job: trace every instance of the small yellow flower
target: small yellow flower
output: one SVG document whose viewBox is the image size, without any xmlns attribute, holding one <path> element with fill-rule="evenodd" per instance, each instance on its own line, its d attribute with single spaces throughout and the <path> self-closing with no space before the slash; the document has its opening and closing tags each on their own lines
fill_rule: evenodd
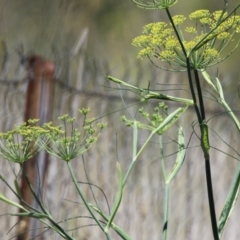
<svg viewBox="0 0 240 240">
<path fill-rule="evenodd" d="M 227 12 L 223 13 L 223 11 L 221 10 L 217 11 L 216 11 L 212 14 L 215 21 L 221 20 L 219 19 L 221 18 L 222 19 L 226 17 L 227 17 Z"/>
<path fill-rule="evenodd" d="M 200 18 L 199 21 L 201 24 L 211 25 L 213 22 L 211 18 L 209 17 L 202 17 L 204 18 Z"/>
<path fill-rule="evenodd" d="M 173 21 L 175 25 L 179 25 L 183 23 L 186 19 L 187 18 L 183 15 L 177 15 L 173 17 Z"/>
<path fill-rule="evenodd" d="M 187 52 L 191 52 L 192 49 L 196 46 L 197 42 L 195 41 L 189 41 L 187 42 L 183 42 L 184 46 L 187 51 Z"/>
<path fill-rule="evenodd" d="M 205 58 L 210 60 L 215 59 L 219 57 L 219 53 L 216 49 L 210 48 L 208 49 L 206 49 L 203 53 L 203 55 Z"/>
<path fill-rule="evenodd" d="M 202 10 L 198 10 L 190 14 L 189 17 L 191 20 L 194 19 L 198 19 L 205 18 L 210 16 L 210 14 L 209 10 L 203 9 Z"/>
<path fill-rule="evenodd" d="M 173 50 L 177 48 L 179 49 L 179 43 L 177 39 L 174 37 L 172 36 L 167 38 L 166 37 L 166 41 L 165 46 L 166 50 Z"/>
<path fill-rule="evenodd" d="M 197 33 L 197 29 L 194 27 L 186 27 L 185 30 L 186 32 L 191 33 Z"/>
<path fill-rule="evenodd" d="M 221 33 L 220 33 L 217 35 L 217 39 L 222 40 L 227 40 L 231 38 L 232 37 L 230 33 L 228 32 L 223 32 Z"/>
<path fill-rule="evenodd" d="M 176 54 L 174 51 L 169 50 L 165 50 L 163 51 L 162 51 L 159 57 L 159 59 L 163 60 L 164 61 L 171 61 L 175 58 Z"/>
<path fill-rule="evenodd" d="M 144 59 L 142 58 L 148 56 L 153 56 L 155 52 L 155 49 L 154 49 L 150 47 L 147 47 L 143 49 L 139 52 L 137 57 L 140 59 Z"/>
</svg>

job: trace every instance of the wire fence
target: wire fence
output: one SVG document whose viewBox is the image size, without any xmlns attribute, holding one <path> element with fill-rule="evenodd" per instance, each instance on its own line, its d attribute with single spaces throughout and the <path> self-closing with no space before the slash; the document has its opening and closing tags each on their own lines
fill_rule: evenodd
<svg viewBox="0 0 240 240">
<path fill-rule="evenodd" d="M 83 107 L 90 107 L 92 116 L 100 117 L 99 121 L 108 121 L 108 127 L 103 133 L 95 146 L 83 156 L 72 161 L 79 182 L 89 201 L 97 205 L 107 213 L 109 211 L 107 201 L 112 207 L 117 191 L 117 171 L 116 164 L 118 160 L 124 172 L 131 162 L 132 150 L 132 130 L 124 126 L 119 120 L 121 115 L 125 114 L 129 117 L 137 117 L 137 111 L 141 106 L 150 109 L 160 103 L 156 100 L 143 104 L 139 104 L 139 98 L 130 91 L 122 90 L 107 80 L 107 75 L 111 74 L 119 78 L 137 85 L 152 89 L 158 89 L 166 93 L 173 92 L 182 97 L 189 97 L 184 73 L 180 74 L 162 72 L 147 64 L 130 63 L 124 58 L 123 65 L 116 76 L 107 62 L 89 58 L 84 52 L 80 52 L 78 56 L 73 59 L 58 61 L 58 69 L 56 79 L 54 83 L 55 92 L 52 119 L 54 123 L 58 123 L 57 117 L 66 113 L 78 119 L 76 124 L 80 127 L 82 123 L 77 110 Z M 187 156 L 181 170 L 170 186 L 170 200 L 169 239 L 212 239 L 205 179 L 204 174 L 204 163 L 199 146 L 198 133 L 191 135 L 194 130 L 195 117 L 192 108 L 178 123 L 184 127 L 186 145 L 191 138 L 188 145 Z M 134 239 L 143 240 L 149 239 L 153 240 L 158 239 L 162 232 L 163 220 L 164 183 L 161 168 L 159 147 L 157 139 L 153 139 L 136 164 L 130 177 L 123 195 L 123 201 L 114 221 Z M 69 230 L 77 240 L 104 239 L 104 236 L 92 220 L 74 189 L 64 162 L 51 157 L 43 193 L 43 200 L 55 218 L 62 222 L 63 227 Z M 215 102 L 208 105 L 207 117 L 212 118 L 209 122 L 211 133 L 213 184 L 216 203 L 216 211 L 219 216 L 228 192 L 239 158 L 237 151 L 239 135 L 225 113 L 214 116 L 221 111 Z M 27 74 L 21 56 L 14 52 L 4 58 L 0 82 L 0 106 L 1 132 L 7 131 L 23 122 L 26 103 L 26 93 L 28 81 Z M 164 146 L 167 168 L 171 169 L 176 157 L 177 126 L 164 134 Z M 238 225 L 238 214 L 240 206 L 238 201 L 222 239 L 240 239 L 240 232 Z M 5 215 L 1 217 L 0 239 L 9 239 L 15 236 L 15 225 L 18 219 L 9 215 Z M 12 185 L 15 177 L 13 173 L 17 174 L 19 170 L 17 166 L 2 159 L 0 163 L 2 167 L 1 175 Z M 1 181 L 0 186 L 0 192 L 10 199 L 16 199 L 6 186 Z M 17 210 L 1 202 L 1 214 L 16 213 Z M 42 239 L 60 239 L 54 232 L 48 231 L 41 235 Z M 147 132 L 141 131 L 139 137 L 139 148 L 147 136 Z M 87 181 L 102 189 L 104 194 L 97 188 L 93 186 L 94 197 Z M 176 108 L 176 104 L 169 103 L 170 111 Z M 237 103 L 234 109 L 240 109 Z M 115 239 L 120 239 L 117 235 L 113 235 Z"/>
</svg>

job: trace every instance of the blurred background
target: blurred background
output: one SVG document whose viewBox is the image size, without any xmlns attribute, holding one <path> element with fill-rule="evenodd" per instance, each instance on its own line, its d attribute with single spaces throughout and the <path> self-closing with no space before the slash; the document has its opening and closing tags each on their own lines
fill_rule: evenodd
<svg viewBox="0 0 240 240">
<path fill-rule="evenodd" d="M 99 141 L 87 154 L 72 161 L 79 181 L 86 182 L 85 168 L 88 174 L 88 180 L 104 190 L 111 207 L 117 191 L 117 180 L 116 161 L 119 161 L 125 172 L 131 161 L 132 151 L 132 131 L 119 122 L 120 115 L 126 114 L 128 118 L 134 117 L 139 107 L 144 107 L 151 111 L 159 102 L 155 100 L 143 105 L 138 104 L 138 96 L 128 91 L 119 91 L 118 87 L 108 81 L 107 76 L 111 75 L 140 87 L 150 88 L 171 95 L 190 98 L 189 90 L 185 73 L 172 73 L 157 69 L 146 60 L 141 61 L 136 59 L 138 49 L 131 45 L 132 39 L 141 34 L 143 25 L 151 22 L 168 20 L 164 11 L 149 11 L 138 8 L 129 0 L 73 0 L 69 1 L 59 0 L 7 0 L 0 0 L 0 38 L 3 43 L 0 49 L 0 56 L 2 64 L 0 83 L 0 128 L 2 132 L 7 131 L 24 120 L 28 79 L 23 57 L 32 54 L 37 54 L 54 61 L 57 67 L 52 118 L 57 125 L 57 117 L 66 113 L 79 119 L 76 125 L 81 126 L 82 122 L 77 113 L 78 108 L 87 107 L 92 108 L 91 117 L 100 117 L 99 121 L 108 121 L 109 126 L 101 136 Z M 114 221 L 134 239 L 142 240 L 149 239 L 154 240 L 160 238 L 163 224 L 163 212 L 164 186 L 160 164 L 160 154 L 157 139 L 153 139 L 148 149 L 143 152 L 135 167 L 124 192 L 122 204 Z M 169 239 L 186 239 L 191 240 L 212 239 L 205 180 L 204 163 L 197 138 L 194 134 L 188 147 L 187 156 L 181 170 L 170 186 Z M 205 88 L 207 112 L 211 132 L 213 183 L 216 205 L 216 212 L 218 217 L 224 203 L 239 160 L 238 151 L 239 133 L 218 104 L 209 99 L 209 89 Z M 82 216 L 63 223 L 64 228 L 71 229 L 71 234 L 77 239 L 105 239 L 105 237 L 87 216 L 88 215 L 74 190 L 65 163 L 51 157 L 48 170 L 43 199 L 56 219 L 60 221 L 69 217 Z M 238 48 L 233 55 L 217 66 L 208 69 L 213 78 L 218 74 L 223 84 L 227 100 L 238 116 L 239 104 L 239 70 L 240 52 Z M 224 4 L 224 0 L 196 1 L 181 0 L 171 10 L 172 14 L 189 14 L 194 10 L 207 8 L 211 11 L 220 10 Z M 17 212 L 15 209 L 0 203 L 1 208 L 0 229 L 0 238 L 4 240 L 16 236 L 15 228 L 11 229 L 18 219 L 4 214 Z M 177 126 L 164 135 L 164 146 L 168 170 L 175 163 L 177 146 L 174 142 L 177 138 Z M 223 239 L 240 239 L 239 218 L 240 205 L 238 201 L 222 238 Z M 184 128 L 187 143 L 190 138 L 196 118 L 193 109 L 189 110 L 179 122 Z M 18 173 L 17 166 L 1 159 L 1 175 L 13 185 L 14 176 L 13 172 Z M 107 212 L 107 205 L 102 193 L 95 188 L 94 193 L 102 209 Z M 0 192 L 9 198 L 15 199 L 4 183 L 0 181 Z M 42 234 L 41 239 L 60 239 L 52 231 Z M 88 186 L 81 186 L 93 204 L 94 199 Z M 139 138 L 139 148 L 149 133 L 142 131 Z M 229 11 L 238 4 L 239 0 L 229 0 Z M 167 103 L 170 107 L 169 113 L 181 105 Z M 238 36 L 229 48 L 225 50 L 227 54 L 237 41 Z M 134 105 L 126 109 L 125 105 Z M 113 239 L 120 239 L 113 234 Z M 121 98 L 121 93 L 125 102 Z M 229 146 L 224 141 L 229 142 Z"/>
</svg>

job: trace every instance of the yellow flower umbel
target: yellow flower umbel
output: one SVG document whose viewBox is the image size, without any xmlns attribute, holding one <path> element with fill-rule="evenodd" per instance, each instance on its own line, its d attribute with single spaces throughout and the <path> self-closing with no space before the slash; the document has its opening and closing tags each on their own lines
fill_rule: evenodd
<svg viewBox="0 0 240 240">
<path fill-rule="evenodd" d="M 75 118 L 71 118 L 66 114 L 58 118 L 63 121 L 63 125 L 53 127 L 52 122 L 46 123 L 41 127 L 35 125 L 39 120 L 28 120 L 28 124 L 24 123 L 12 130 L 5 133 L 0 133 L 0 157 L 7 160 L 19 163 L 21 164 L 35 156 L 38 151 L 45 149 L 49 153 L 63 160 L 68 161 L 83 153 L 89 149 L 93 143 L 95 143 L 99 134 L 107 125 L 107 123 L 99 123 L 95 125 L 93 123 L 95 119 L 85 119 L 90 109 L 83 109 L 79 110 L 84 117 L 84 126 L 81 132 L 73 127 L 74 125 Z M 70 124 L 70 134 L 68 134 L 67 124 Z M 53 146 L 49 146 L 51 142 Z"/>
<path fill-rule="evenodd" d="M 66 114 L 58 118 L 64 123 L 61 126 L 55 127 L 55 131 L 53 131 L 54 127 L 48 124 L 44 124 L 43 128 L 49 132 L 45 136 L 45 138 L 40 144 L 48 153 L 60 159 L 65 161 L 69 161 L 88 150 L 97 140 L 97 138 L 102 129 L 108 125 L 106 123 L 102 123 L 96 124 L 97 128 L 95 128 L 94 123 L 95 119 L 85 119 L 86 116 L 91 109 L 84 109 L 84 108 L 78 111 L 84 116 L 84 127 L 81 131 L 74 127 L 75 118 L 71 118 Z"/>
<path fill-rule="evenodd" d="M 42 135 L 46 134 L 46 130 L 45 130 L 40 127 L 35 125 L 38 121 L 39 120 L 30 120 L 29 119 L 28 124 L 24 123 L 21 125 L 16 127 L 12 130 L 5 133 L 0 133 L 0 156 L 4 159 L 15 162 L 21 164 L 35 156 L 38 151 L 39 151 L 39 147 L 37 146 L 38 142 Z"/>
<path fill-rule="evenodd" d="M 137 128 L 142 129 L 149 130 L 153 132 L 154 130 L 159 135 L 163 134 L 166 130 L 170 128 L 170 127 L 174 122 L 178 120 L 179 116 L 186 110 L 186 108 L 182 108 L 179 112 L 179 113 L 172 117 L 168 124 L 167 124 L 160 128 L 158 127 L 166 120 L 161 113 L 161 112 L 167 115 L 168 106 L 165 103 L 161 102 L 161 104 L 160 102 L 156 108 L 155 106 L 153 113 L 150 114 L 147 112 L 142 108 L 141 107 L 138 111 L 141 115 L 145 121 L 146 122 L 135 121 L 137 120 L 131 120 L 127 119 L 125 115 L 121 116 L 120 120 L 125 123 L 126 126 L 134 126 L 135 123 L 137 127 Z"/>
<path fill-rule="evenodd" d="M 221 11 L 216 11 L 212 14 L 207 10 L 198 10 L 189 15 L 190 20 L 194 21 L 194 25 L 192 26 L 183 27 L 186 17 L 182 15 L 177 15 L 172 18 L 173 24 L 168 24 L 164 22 L 151 23 L 143 27 L 143 35 L 140 36 L 133 39 L 133 45 L 144 48 L 138 53 L 138 58 L 142 59 L 145 57 L 151 58 L 156 58 L 163 62 L 167 62 L 170 66 L 169 70 L 183 70 L 188 67 L 197 70 L 201 70 L 220 62 L 226 58 L 220 58 L 220 54 L 229 42 L 233 40 L 234 33 L 240 33 L 240 16 L 236 15 L 230 16 L 225 12 Z M 189 60 L 189 65 L 187 65 L 187 57 Z M 235 48 L 238 46 L 239 42 L 238 40 Z M 159 66 L 159 67 L 164 69 L 163 67 Z"/>
</svg>

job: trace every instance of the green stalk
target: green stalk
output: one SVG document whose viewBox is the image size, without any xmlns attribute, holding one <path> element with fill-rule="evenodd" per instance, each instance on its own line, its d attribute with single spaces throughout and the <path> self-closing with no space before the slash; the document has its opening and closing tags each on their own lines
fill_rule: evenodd
<svg viewBox="0 0 240 240">
<path fill-rule="evenodd" d="M 164 179 L 165 184 L 167 180 L 167 179 L 165 167 L 164 156 L 163 151 L 162 136 L 161 134 L 159 137 L 160 152 L 161 161 L 161 165 Z"/>
<path fill-rule="evenodd" d="M 201 116 L 201 122 L 199 122 L 201 130 L 201 147 L 204 154 L 205 162 L 205 172 L 207 187 L 209 205 L 212 228 L 214 239 L 217 240 L 219 239 L 217 222 L 215 210 L 215 205 L 213 191 L 212 184 L 211 169 L 210 160 L 209 149 L 210 149 L 208 133 L 208 127 L 205 122 L 205 111 L 203 99 L 202 95 L 202 91 L 199 77 L 198 72 L 195 68 L 194 71 L 197 90 L 199 101 Z"/>
<path fill-rule="evenodd" d="M 203 101 L 201 88 L 197 70 L 194 69 L 195 78 L 197 89 L 200 108 L 200 112 L 199 110 L 193 85 L 193 82 L 191 74 L 191 68 L 189 58 L 183 44 L 175 25 L 168 9 L 166 9 L 167 14 L 172 25 L 175 33 L 180 44 L 183 52 L 186 58 L 187 70 L 190 89 L 192 96 L 194 104 L 195 111 L 197 116 L 201 131 L 201 145 L 205 160 L 205 167 L 207 186 L 208 196 L 209 202 L 210 214 L 214 239 L 217 240 L 219 239 L 218 232 L 216 216 L 215 211 L 215 207 L 213 194 L 210 163 L 209 152 L 209 144 L 207 126 L 205 123 L 205 114 L 204 105 Z"/>
<path fill-rule="evenodd" d="M 163 151 L 162 137 L 160 134 L 159 139 L 160 148 L 161 164 L 165 185 L 164 205 L 164 216 L 163 225 L 162 236 L 162 240 L 167 240 L 168 221 L 169 203 L 169 183 L 167 183 L 167 179 L 165 167 Z"/>
<path fill-rule="evenodd" d="M 174 165 L 168 176 L 166 176 L 166 171 L 164 161 L 163 149 L 162 140 L 162 136 L 159 136 L 160 149 L 161 161 L 162 169 L 164 178 L 165 186 L 164 209 L 164 223 L 163 227 L 162 240 L 167 240 L 168 222 L 169 200 L 170 184 L 180 169 L 182 165 L 185 158 L 186 151 L 184 145 L 184 136 L 182 131 L 182 127 L 180 127 L 178 133 L 178 153 L 175 164 Z"/>
<path fill-rule="evenodd" d="M 111 228 L 113 228 L 116 232 L 118 235 L 122 237 L 122 239 L 127 240 L 132 240 L 131 237 L 126 234 L 122 229 L 112 222 L 111 224 Z M 109 218 L 99 209 L 91 204 L 88 205 L 95 210 L 104 220 L 108 222 L 109 220 Z"/>
<path fill-rule="evenodd" d="M 108 240 L 110 240 L 111 239 L 109 234 L 104 231 L 104 228 L 100 222 L 96 217 L 94 213 L 90 207 L 82 192 L 81 191 L 80 187 L 78 185 L 76 178 L 74 174 L 71 166 L 70 161 L 67 161 L 67 165 L 72 179 L 77 191 L 81 198 L 84 203 L 84 204 L 88 210 L 90 214 L 101 229 L 105 234 Z"/>
<path fill-rule="evenodd" d="M 133 158 L 132 161 L 124 178 L 123 183 L 123 187 L 124 187 L 129 176 L 136 161 L 139 156 L 142 152 L 153 136 L 156 133 L 161 129 L 162 129 L 170 124 L 170 125 L 176 121 L 182 112 L 183 113 L 187 108 L 187 107 L 185 108 L 179 108 L 167 116 L 165 120 L 155 129 L 153 130 L 141 148 L 135 156 L 133 154 Z M 136 144 L 136 141 L 133 143 Z M 134 127 L 136 128 L 135 124 Z M 133 133 L 136 134 L 136 132 Z M 134 147 L 135 149 L 135 144 Z M 177 119 L 176 117 L 177 115 Z"/>
<path fill-rule="evenodd" d="M 111 226 L 114 218 L 120 205 L 122 198 L 123 192 L 122 175 L 122 171 L 119 163 L 117 161 L 118 175 L 118 193 L 113 207 L 111 211 L 111 215 L 110 215 L 109 219 L 105 228 L 105 233 L 108 233 Z"/>
<path fill-rule="evenodd" d="M 169 184 L 165 184 L 165 190 L 164 205 L 164 223 L 163 227 L 162 240 L 166 240 L 167 238 L 168 224 L 168 220 L 169 204 Z"/>
<path fill-rule="evenodd" d="M 151 91 L 148 89 L 139 88 L 125 82 L 119 79 L 112 77 L 113 76 L 108 76 L 108 79 L 120 85 L 128 87 L 134 90 L 136 91 L 134 92 L 140 93 L 144 99 L 145 100 L 154 99 L 158 99 L 167 100 L 171 101 L 184 103 L 188 105 L 193 105 L 193 101 L 190 99 L 180 98 L 167 95 L 166 95 L 152 91 Z"/>
<path fill-rule="evenodd" d="M 69 240 L 74 240 L 61 226 L 56 223 L 50 214 L 45 208 L 42 203 L 39 199 L 32 187 L 27 175 L 26 174 L 22 165 L 23 164 L 20 164 L 22 171 L 24 175 L 26 181 L 30 190 L 34 197 L 34 198 L 42 210 L 46 217 L 46 219 L 48 219 L 55 228 L 53 229 L 59 234 Z M 31 214 L 28 216 L 31 216 L 32 212 Z"/>
</svg>

